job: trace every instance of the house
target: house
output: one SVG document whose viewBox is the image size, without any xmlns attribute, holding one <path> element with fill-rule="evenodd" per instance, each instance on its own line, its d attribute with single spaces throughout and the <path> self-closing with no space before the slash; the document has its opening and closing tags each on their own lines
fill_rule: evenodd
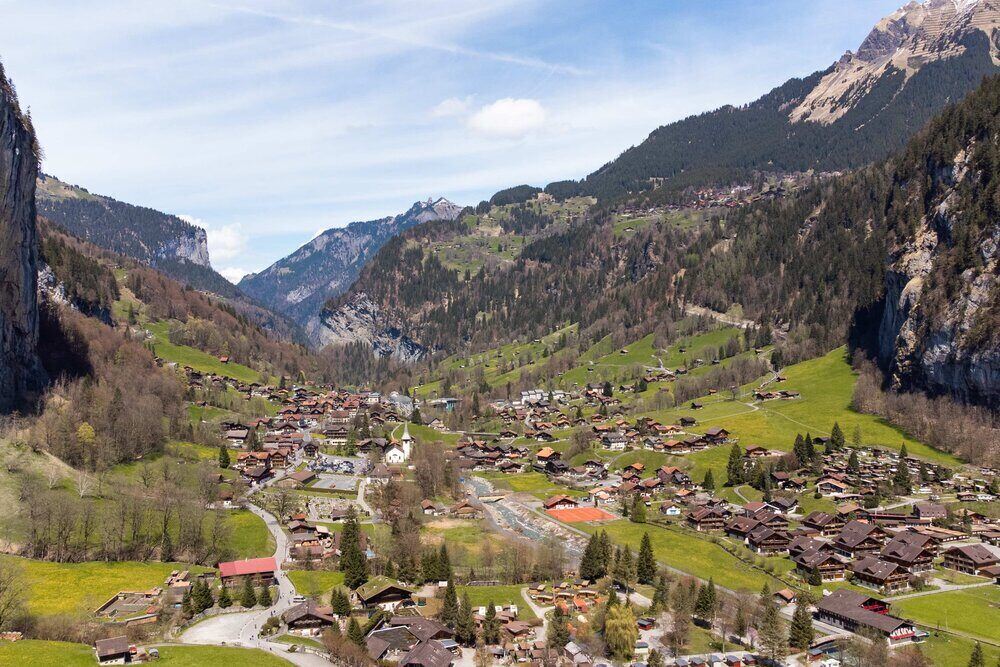
<svg viewBox="0 0 1000 667">
<path fill-rule="evenodd" d="M 749 547 L 759 554 L 767 555 L 781 553 L 787 551 L 790 541 L 788 534 L 782 530 L 776 530 L 767 526 L 762 524 L 757 527 L 748 534 L 746 540 Z"/>
<path fill-rule="evenodd" d="M 1000 548 L 982 544 L 972 544 L 970 545 L 952 547 L 944 552 L 944 567 L 972 575 L 979 575 L 981 570 L 995 566 L 1000 565 Z"/>
<path fill-rule="evenodd" d="M 366 637 L 366 648 L 370 658 L 377 661 L 397 663 L 407 654 L 421 643 L 434 640 L 451 642 L 454 636 L 453 632 L 437 621 L 417 616 L 392 616 L 378 624 Z"/>
<path fill-rule="evenodd" d="M 222 585 L 230 586 L 236 583 L 242 584 L 244 578 L 250 577 L 256 585 L 274 585 L 277 567 L 274 557 L 247 559 L 238 561 L 220 562 L 218 566 Z"/>
<path fill-rule="evenodd" d="M 931 570 L 933 561 L 936 551 L 933 540 L 930 536 L 912 531 L 906 531 L 896 535 L 887 543 L 880 553 L 881 559 L 898 564 L 911 574 Z"/>
<path fill-rule="evenodd" d="M 449 667 L 455 664 L 455 657 L 439 640 L 432 640 L 427 642 L 423 642 L 414 647 L 411 651 L 401 658 L 398 664 L 402 667 Z"/>
<path fill-rule="evenodd" d="M 438 504 L 428 499 L 424 499 L 421 503 L 422 512 L 426 515 L 434 516 L 438 516 L 444 513 L 444 508 Z"/>
<path fill-rule="evenodd" d="M 874 556 L 866 556 L 852 563 L 851 568 L 855 582 L 891 593 L 904 590 L 910 587 L 910 575 L 903 567 L 895 563 L 882 560 Z"/>
<path fill-rule="evenodd" d="M 820 535 L 825 536 L 836 534 L 843 528 L 844 524 L 843 520 L 838 517 L 822 511 L 814 511 L 805 517 L 802 521 L 802 525 L 808 528 L 818 531 Z"/>
<path fill-rule="evenodd" d="M 679 507 L 672 503 L 666 502 L 660 505 L 659 511 L 662 515 L 670 517 L 677 517 L 681 515 L 681 511 Z"/>
<path fill-rule="evenodd" d="M 577 500 L 565 495 L 557 495 L 544 500 L 543 507 L 547 510 L 571 509 L 580 506 Z"/>
<path fill-rule="evenodd" d="M 712 444 L 722 444 L 728 442 L 730 439 L 730 433 L 727 429 L 720 427 L 712 427 L 705 431 L 704 437 Z"/>
<path fill-rule="evenodd" d="M 918 502 L 913 506 L 912 515 L 920 519 L 928 519 L 930 520 L 946 518 L 947 514 L 946 508 L 940 504 L 928 502 Z"/>
<path fill-rule="evenodd" d="M 99 665 L 103 665 L 132 663 L 133 651 L 127 636 L 123 635 L 106 639 L 100 639 L 95 642 L 95 650 Z"/>
<path fill-rule="evenodd" d="M 838 553 L 847 557 L 858 557 L 880 551 L 885 534 L 884 530 L 874 525 L 854 520 L 847 523 L 841 531 L 834 542 L 834 547 Z"/>
<path fill-rule="evenodd" d="M 810 579 L 817 574 L 822 582 L 844 580 L 846 571 L 846 564 L 835 554 L 834 549 L 830 543 L 808 537 L 801 536 L 793 539 L 789 545 L 789 556 L 796 566 L 796 571 L 805 578 Z"/>
<path fill-rule="evenodd" d="M 448 508 L 448 512 L 449 514 L 458 518 L 462 518 L 471 519 L 480 518 L 482 514 L 481 508 L 475 506 L 466 500 L 462 500 Z"/>
<path fill-rule="evenodd" d="M 854 633 L 867 632 L 884 637 L 890 646 L 895 646 L 912 640 L 917 632 L 911 622 L 889 615 L 890 605 L 883 601 L 849 589 L 840 589 L 816 602 L 816 619 Z"/>
<path fill-rule="evenodd" d="M 784 588 L 774 593 L 772 597 L 779 606 L 786 606 L 790 604 L 794 604 L 797 600 L 797 594 L 790 589 Z"/>
<path fill-rule="evenodd" d="M 839 480 L 827 477 L 819 480 L 816 485 L 817 491 L 824 495 L 833 495 L 846 492 L 850 489 L 849 485 Z"/>
<path fill-rule="evenodd" d="M 692 527 L 699 531 L 716 530 L 723 530 L 725 522 L 725 515 L 720 511 L 716 509 L 703 507 L 687 513 L 686 520 Z"/>
<path fill-rule="evenodd" d="M 282 614 L 282 619 L 291 633 L 307 636 L 320 634 L 324 629 L 332 626 L 336 621 L 329 607 L 323 608 L 318 605 L 312 599 L 293 606 Z"/>
<path fill-rule="evenodd" d="M 379 576 L 371 579 L 352 593 L 352 602 L 368 611 L 379 609 L 392 612 L 405 603 L 411 601 L 413 592 L 396 581 L 383 576 Z"/>
<path fill-rule="evenodd" d="M 293 482 L 295 486 L 306 486 L 316 480 L 317 478 L 316 474 L 310 470 L 304 469 L 291 474 L 286 478 Z"/>
</svg>

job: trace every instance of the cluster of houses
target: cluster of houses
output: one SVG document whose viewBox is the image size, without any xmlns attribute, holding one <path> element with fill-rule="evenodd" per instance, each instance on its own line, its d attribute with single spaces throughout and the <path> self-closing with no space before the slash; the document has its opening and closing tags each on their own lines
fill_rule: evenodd
<svg viewBox="0 0 1000 667">
<path fill-rule="evenodd" d="M 94 615 L 103 623 L 125 627 L 155 623 L 164 609 L 176 609 L 180 607 L 184 597 L 197 578 L 211 578 L 210 574 L 193 576 L 188 570 L 174 570 L 168 576 L 162 585 L 143 591 L 120 591 L 95 610 Z"/>
</svg>

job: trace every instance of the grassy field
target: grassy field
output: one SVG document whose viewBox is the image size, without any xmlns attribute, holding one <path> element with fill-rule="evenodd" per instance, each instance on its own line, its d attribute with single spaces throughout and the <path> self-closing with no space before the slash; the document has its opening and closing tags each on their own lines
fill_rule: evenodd
<svg viewBox="0 0 1000 667">
<path fill-rule="evenodd" d="M 154 336 L 153 343 L 155 354 L 168 362 L 174 362 L 207 373 L 212 373 L 249 383 L 261 381 L 261 373 L 235 362 L 221 363 L 217 357 L 188 346 L 173 344 L 168 340 L 170 321 L 149 322 L 146 327 Z"/>
<path fill-rule="evenodd" d="M 989 641 L 1000 642 L 1000 589 L 992 585 L 969 589 L 952 591 L 896 601 L 892 603 L 893 611 L 897 614 L 931 628 L 956 631 L 982 638 Z"/>
<path fill-rule="evenodd" d="M 208 646 L 189 646 L 172 645 L 157 647 L 161 658 L 154 664 L 172 667 L 208 667 L 214 665 L 225 665 L 229 667 L 281 667 L 289 665 L 288 661 L 269 652 L 258 649 L 254 649 Z"/>
<path fill-rule="evenodd" d="M 13 556 L 0 555 L 0 560 L 15 563 L 21 567 L 28 590 L 27 603 L 30 612 L 40 615 L 73 614 L 89 614 L 115 594 L 124 590 L 145 590 L 161 585 L 172 570 L 185 569 L 200 572 L 209 569 L 185 564 L 152 562 L 109 562 L 59 563 L 36 561 Z"/>
<path fill-rule="evenodd" d="M 273 554 L 275 549 L 274 540 L 265 523 L 262 519 L 248 510 L 234 510 L 226 512 L 227 522 L 230 528 L 232 537 L 230 542 L 237 559 L 269 556 Z"/>
<path fill-rule="evenodd" d="M 497 586 L 458 586 L 458 593 L 460 600 L 464 594 L 468 594 L 470 602 L 474 607 L 485 606 L 492 602 L 499 605 L 516 604 L 518 608 L 518 619 L 523 620 L 530 620 L 537 617 L 520 593 L 522 587 L 518 585 L 499 585 Z"/>
<path fill-rule="evenodd" d="M 563 494 L 573 496 L 587 495 L 583 492 L 570 489 L 553 483 L 543 473 L 531 472 L 510 474 L 500 473 L 486 473 L 476 473 L 477 475 L 489 480 L 499 489 L 505 489 L 517 492 L 531 493 L 537 497 L 544 499 L 556 494 Z"/>
<path fill-rule="evenodd" d="M 309 597 L 318 596 L 322 598 L 324 602 L 328 602 L 330 593 L 334 587 L 342 586 L 344 581 L 344 573 L 339 571 L 321 570 L 290 570 L 286 572 L 298 593 Z"/>
<path fill-rule="evenodd" d="M 933 635 L 920 645 L 921 652 L 932 661 L 935 667 L 967 667 L 975 644 L 972 640 L 945 634 Z M 1000 648 L 986 644 L 982 644 L 986 666 L 996 665 L 1000 660 Z"/>
<path fill-rule="evenodd" d="M 699 424 L 692 430 L 699 432 L 712 426 L 723 426 L 737 436 L 742 446 L 761 445 L 771 449 L 790 450 L 797 434 L 828 435 L 834 422 L 838 422 L 850 442 L 856 426 L 860 427 L 863 444 L 880 446 L 898 450 L 904 442 L 910 454 L 948 465 L 956 465 L 960 463 L 955 457 L 918 442 L 882 419 L 853 411 L 850 406 L 856 376 L 850 367 L 844 348 L 839 348 L 824 356 L 791 366 L 782 372 L 788 380 L 773 387 L 799 391 L 802 397 L 794 400 L 764 402 L 755 408 L 719 395 L 698 399 L 705 407 L 695 412 L 686 407 L 650 413 L 665 423 L 674 423 L 681 415 L 694 416 Z M 701 477 L 707 467 L 712 466 L 717 480 L 725 478 L 724 471 L 727 451 L 709 450 L 687 459 L 709 465 L 695 466 L 696 476 Z M 743 386 L 744 393 L 750 391 L 757 383 Z"/>
<path fill-rule="evenodd" d="M 670 530 L 650 524 L 637 524 L 623 520 L 595 526 L 580 523 L 578 527 L 590 532 L 606 530 L 614 543 L 626 545 L 635 550 L 639 549 L 643 533 L 648 531 L 657 560 L 664 564 L 704 579 L 714 578 L 716 584 L 734 590 L 747 590 L 758 592 L 766 582 L 774 590 L 785 587 L 784 583 L 759 570 L 752 568 L 727 552 L 720 546 L 684 532 Z"/>
<path fill-rule="evenodd" d="M 30 667 L 91 667 L 98 664 L 93 649 L 88 645 L 67 642 L 34 640 L 23 640 L 15 642 L 0 642 L 0 665 L 22 665 Z"/>
</svg>

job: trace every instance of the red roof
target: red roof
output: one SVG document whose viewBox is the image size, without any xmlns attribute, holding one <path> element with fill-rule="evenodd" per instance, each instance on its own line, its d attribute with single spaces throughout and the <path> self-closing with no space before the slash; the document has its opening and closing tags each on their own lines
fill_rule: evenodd
<svg viewBox="0 0 1000 667">
<path fill-rule="evenodd" d="M 221 577 L 226 577 L 250 575 L 275 572 L 277 568 L 274 557 L 265 557 L 238 561 L 222 562 L 218 565 Z"/>
</svg>

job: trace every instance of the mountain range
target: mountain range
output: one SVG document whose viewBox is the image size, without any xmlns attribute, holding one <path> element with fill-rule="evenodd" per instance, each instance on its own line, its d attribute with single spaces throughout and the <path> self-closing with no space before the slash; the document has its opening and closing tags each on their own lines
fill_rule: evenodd
<svg viewBox="0 0 1000 667">
<path fill-rule="evenodd" d="M 404 213 L 375 220 L 351 223 L 345 227 L 328 229 L 289 255 L 260 272 L 245 276 L 237 285 L 243 292 L 277 312 L 287 315 L 310 331 L 317 331 L 318 312 L 326 300 L 343 292 L 353 283 L 362 267 L 387 240 L 420 223 L 437 220 L 454 220 L 463 208 L 442 197 L 415 203 Z M 314 339 L 313 343 L 322 344 L 322 339 Z"/>
</svg>

